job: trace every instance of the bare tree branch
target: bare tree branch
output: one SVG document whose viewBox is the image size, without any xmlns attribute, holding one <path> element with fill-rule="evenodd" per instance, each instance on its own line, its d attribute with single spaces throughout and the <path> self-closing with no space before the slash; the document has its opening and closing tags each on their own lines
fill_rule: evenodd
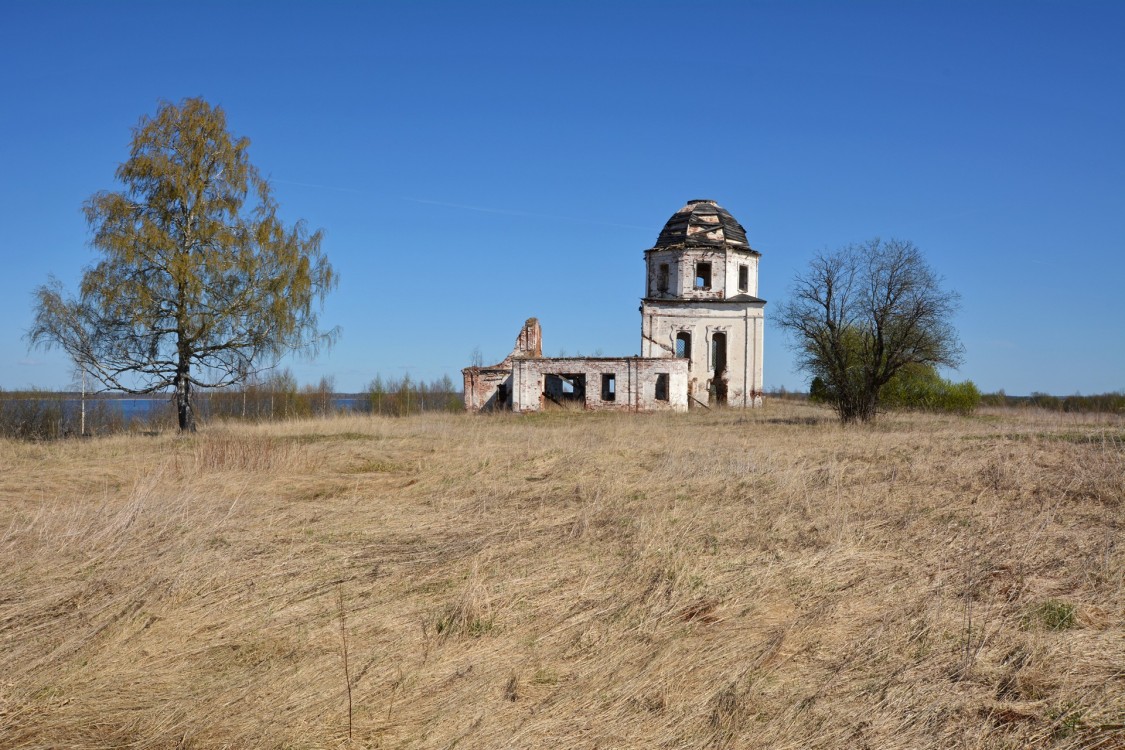
<svg viewBox="0 0 1125 750">
<path fill-rule="evenodd" d="M 808 272 L 795 278 L 788 301 L 782 305 L 776 320 L 790 334 L 798 365 L 824 384 L 842 422 L 869 421 L 876 417 L 879 390 L 905 367 L 912 364 L 958 366 L 963 351 L 950 321 L 957 309 L 959 296 L 941 288 L 941 281 L 924 260 L 919 250 L 909 241 L 875 239 L 863 244 L 849 246 L 829 254 L 820 254 L 810 262 Z"/>
</svg>

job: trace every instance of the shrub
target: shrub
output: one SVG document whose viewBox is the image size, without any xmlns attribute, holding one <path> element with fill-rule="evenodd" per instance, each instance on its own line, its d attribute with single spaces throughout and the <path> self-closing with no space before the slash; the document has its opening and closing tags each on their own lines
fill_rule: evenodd
<svg viewBox="0 0 1125 750">
<path fill-rule="evenodd" d="M 972 381 L 955 383 L 940 376 L 934 367 L 925 365 L 909 365 L 893 377 L 879 392 L 880 407 L 892 409 L 910 409 L 924 411 L 970 414 L 981 404 L 981 394 Z"/>
</svg>

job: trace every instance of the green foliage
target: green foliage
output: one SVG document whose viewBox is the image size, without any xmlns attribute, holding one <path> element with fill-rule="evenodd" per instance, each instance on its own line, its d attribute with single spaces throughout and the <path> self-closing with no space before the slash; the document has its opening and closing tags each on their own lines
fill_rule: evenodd
<svg viewBox="0 0 1125 750">
<path fill-rule="evenodd" d="M 815 376 L 810 384 L 809 397 L 810 402 L 821 404 L 829 404 L 833 403 L 833 398 L 828 385 L 823 377 Z"/>
<path fill-rule="evenodd" d="M 879 390 L 879 403 L 882 408 L 970 414 L 979 406 L 981 398 L 979 391 L 971 381 L 956 383 L 941 377 L 934 366 L 913 363 L 903 367 Z"/>
<path fill-rule="evenodd" d="M 174 389 L 180 429 L 194 429 L 193 389 L 220 388 L 242 383 L 289 351 L 307 351 L 331 343 L 334 332 L 320 333 L 314 307 L 336 283 L 336 277 L 321 249 L 321 232 L 308 232 L 302 221 L 288 227 L 279 219 L 269 184 L 248 160 L 248 138 L 235 138 L 227 131 L 224 111 L 198 98 L 160 105 L 154 117 L 143 117 L 134 132 L 129 157 L 115 172 L 124 189 L 96 193 L 86 202 L 85 213 L 100 260 L 84 272 L 77 299 L 68 299 L 55 279 L 36 291 L 36 320 L 28 336 L 33 346 L 64 348 L 78 367 L 98 379 L 107 388 L 142 394 Z"/>
<path fill-rule="evenodd" d="M 964 381 L 960 383 L 955 383 L 943 379 L 944 391 L 939 402 L 939 410 L 953 412 L 961 414 L 969 414 L 975 411 L 980 404 L 981 393 L 972 381 Z"/>
</svg>

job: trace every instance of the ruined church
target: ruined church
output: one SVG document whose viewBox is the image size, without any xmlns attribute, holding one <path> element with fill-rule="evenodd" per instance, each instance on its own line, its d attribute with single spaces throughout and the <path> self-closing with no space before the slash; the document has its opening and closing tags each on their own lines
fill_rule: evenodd
<svg viewBox="0 0 1125 750">
<path fill-rule="evenodd" d="M 712 200 L 691 200 L 668 220 L 652 248 L 645 251 L 646 277 L 645 295 L 641 301 L 641 356 L 613 358 L 599 357 L 542 357 L 542 333 L 535 317 L 525 321 L 510 355 L 496 365 L 464 368 L 464 404 L 469 411 L 507 410 L 525 412 L 568 406 L 590 410 L 675 411 L 719 405 L 749 407 L 761 405 L 764 301 L 757 296 L 759 252 L 749 246 L 744 228 L 722 207 Z"/>
</svg>

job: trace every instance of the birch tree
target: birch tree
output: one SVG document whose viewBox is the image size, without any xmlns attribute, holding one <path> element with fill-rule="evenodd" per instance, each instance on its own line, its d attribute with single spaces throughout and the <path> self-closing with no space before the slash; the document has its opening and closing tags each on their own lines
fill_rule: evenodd
<svg viewBox="0 0 1125 750">
<path fill-rule="evenodd" d="M 223 110 L 197 98 L 160 105 L 155 115 L 142 117 L 133 134 L 129 157 L 115 172 L 122 189 L 95 193 L 83 207 L 99 260 L 84 271 L 77 296 L 70 296 L 54 277 L 35 291 L 35 319 L 28 336 L 31 346 L 62 349 L 106 388 L 140 394 L 172 391 L 181 431 L 195 430 L 193 390 L 238 385 L 291 351 L 311 352 L 332 343 L 337 332 L 319 330 L 317 310 L 338 279 L 321 249 L 322 231 L 309 232 L 302 220 L 288 226 L 281 220 L 269 184 L 247 158 L 249 139 L 230 135 Z"/>
</svg>

